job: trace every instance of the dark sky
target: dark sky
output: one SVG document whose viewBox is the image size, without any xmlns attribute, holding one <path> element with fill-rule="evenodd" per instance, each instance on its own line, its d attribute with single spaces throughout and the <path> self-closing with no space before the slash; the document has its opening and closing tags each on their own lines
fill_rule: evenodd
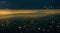
<svg viewBox="0 0 60 33">
<path fill-rule="evenodd" d="M 3 0 L 5 1 L 0 1 L 0 8 L 5 9 L 5 8 L 14 9 L 46 9 L 46 8 L 50 9 L 54 9 L 58 8 L 56 9 L 60 8 L 60 0 Z"/>
</svg>

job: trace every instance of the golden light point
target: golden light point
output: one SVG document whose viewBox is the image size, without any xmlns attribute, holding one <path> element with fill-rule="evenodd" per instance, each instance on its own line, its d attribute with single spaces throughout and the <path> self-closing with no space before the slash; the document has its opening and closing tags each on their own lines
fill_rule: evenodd
<svg viewBox="0 0 60 33">
<path fill-rule="evenodd" d="M 38 28 L 39 31 L 41 28 Z"/>
<path fill-rule="evenodd" d="M 21 26 L 17 27 L 20 29 L 21 29 Z"/>
</svg>

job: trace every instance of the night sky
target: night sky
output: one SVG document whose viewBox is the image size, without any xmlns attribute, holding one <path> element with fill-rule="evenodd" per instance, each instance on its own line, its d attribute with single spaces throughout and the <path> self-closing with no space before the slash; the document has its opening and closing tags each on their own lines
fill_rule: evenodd
<svg viewBox="0 0 60 33">
<path fill-rule="evenodd" d="M 51 9 L 60 9 L 60 0 L 1 0 L 3 1 L 0 0 L 0 9 L 7 9 L 5 8 L 12 9 L 48 9 L 46 8 Z"/>
<path fill-rule="evenodd" d="M 8 18 L 8 17 L 7 18 L 1 18 L 2 17 L 5 16 L 5 17 L 8 16 L 8 12 L 6 16 L 5 15 L 6 13 L 3 12 L 7 10 L 1 10 L 2 11 L 0 16 L 0 33 L 60 33 L 60 13 L 58 12 L 58 15 L 57 12 L 55 13 L 55 10 L 51 10 L 51 13 L 49 12 L 48 11 L 50 11 L 50 10 L 47 11 L 47 12 L 46 11 L 42 11 L 42 13 L 41 13 L 41 11 L 38 11 L 38 13 L 40 15 L 40 13 L 41 13 L 41 16 L 35 18 L 35 16 L 33 18 L 27 17 L 24 16 L 24 17 L 20 17 L 18 16 L 19 14 L 16 15 L 16 16 L 14 16 L 13 18 Z M 20 9 L 35 9 L 36 10 L 36 9 L 60 9 L 60 0 L 0 0 L 0 9 L 14 9 L 13 11 L 17 9 L 21 10 Z M 45 13 L 44 12 L 49 13 L 49 15 L 47 13 L 46 16 L 42 16 L 44 14 L 45 15 Z M 11 15 L 9 14 L 10 16 L 13 16 L 12 14 Z M 56 10 L 56 11 L 60 11 L 60 10 Z M 3 16 L 1 16 L 2 14 Z M 27 11 L 25 10 L 25 11 Z M 9 11 L 10 11 L 10 10 Z M 54 12 L 53 12 L 54 11 Z M 43 13 L 43 14 L 42 14 Z M 55 14 L 54 14 L 55 13 Z M 4 14 L 4 15 L 3 14 Z M 25 14 L 24 14 L 25 15 Z M 30 14 L 29 15 L 30 15 Z M 32 14 L 33 15 L 33 14 Z M 37 14 L 36 14 L 37 15 Z M 53 15 L 52 14 L 53 14 Z M 16 16 L 17 16 L 17 17 Z M 42 16 L 42 17 L 41 16 Z"/>
</svg>

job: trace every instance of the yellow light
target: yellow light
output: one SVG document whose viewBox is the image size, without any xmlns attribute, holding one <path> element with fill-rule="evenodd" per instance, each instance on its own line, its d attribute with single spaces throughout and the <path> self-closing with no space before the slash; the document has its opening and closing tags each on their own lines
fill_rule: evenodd
<svg viewBox="0 0 60 33">
<path fill-rule="evenodd" d="M 7 15 L 11 14 L 11 12 L 4 11 L 0 11 L 0 16 Z"/>
<path fill-rule="evenodd" d="M 30 17 L 38 17 L 36 16 L 41 17 L 43 16 L 43 17 L 48 15 L 59 14 L 60 14 L 60 10 L 0 10 L 0 18 L 6 18 L 19 16 L 25 17 L 29 16 Z"/>
</svg>

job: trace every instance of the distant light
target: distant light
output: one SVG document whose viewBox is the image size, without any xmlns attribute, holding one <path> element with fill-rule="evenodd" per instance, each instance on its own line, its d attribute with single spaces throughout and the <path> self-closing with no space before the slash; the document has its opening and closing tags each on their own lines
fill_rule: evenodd
<svg viewBox="0 0 60 33">
<path fill-rule="evenodd" d="M 41 28 L 38 28 L 39 31 Z"/>
<path fill-rule="evenodd" d="M 2 23 L 1 26 L 4 26 Z"/>
<path fill-rule="evenodd" d="M 59 25 L 55 26 L 58 28 L 59 28 Z"/>
<path fill-rule="evenodd" d="M 51 28 L 53 26 L 48 26 Z"/>
<path fill-rule="evenodd" d="M 21 26 L 17 27 L 20 29 L 21 29 Z"/>
</svg>

